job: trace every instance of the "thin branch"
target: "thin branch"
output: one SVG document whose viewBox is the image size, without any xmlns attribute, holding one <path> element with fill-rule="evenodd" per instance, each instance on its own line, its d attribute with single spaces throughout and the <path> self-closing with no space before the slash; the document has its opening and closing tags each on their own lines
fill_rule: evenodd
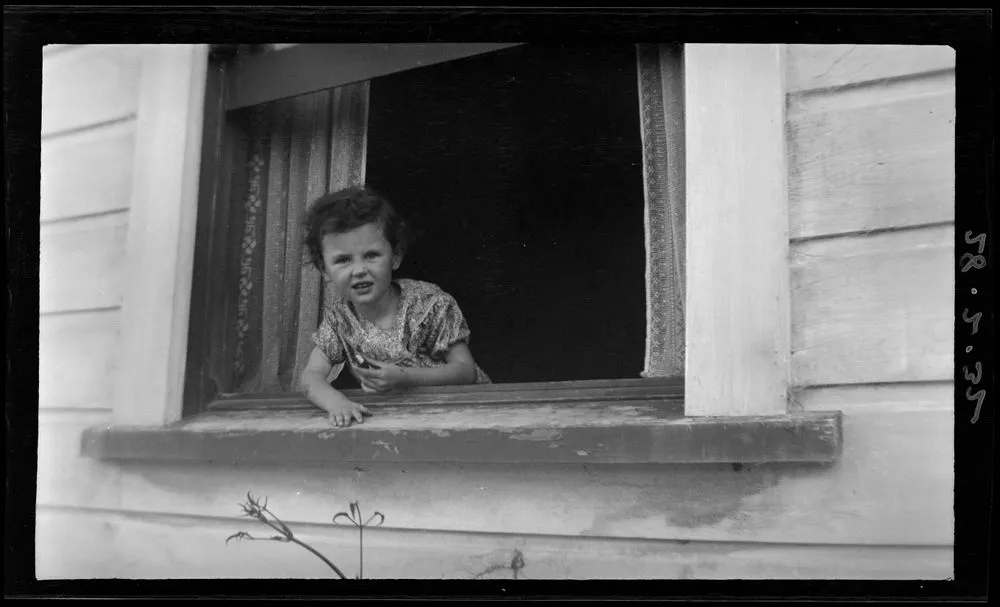
<svg viewBox="0 0 1000 607">
<path fill-rule="evenodd" d="M 233 539 L 257 541 L 274 541 L 294 543 L 304 548 L 319 558 L 342 579 L 348 579 L 346 575 L 328 559 L 316 550 L 304 542 L 296 538 L 291 530 L 283 521 L 267 508 L 267 500 L 265 496 L 263 505 L 248 492 L 247 497 L 247 503 L 239 505 L 243 508 L 244 515 L 261 522 L 281 535 L 268 538 L 255 538 L 251 534 L 241 531 L 230 536 L 226 539 L 226 543 Z M 271 521 L 268 516 L 274 519 L 277 524 Z"/>
<path fill-rule="evenodd" d="M 329 567 L 334 570 L 341 579 L 348 579 L 346 575 L 330 561 L 327 558 L 307 544 L 295 538 L 290 538 L 292 542 L 297 544 L 306 549 L 322 560 Z"/>
</svg>

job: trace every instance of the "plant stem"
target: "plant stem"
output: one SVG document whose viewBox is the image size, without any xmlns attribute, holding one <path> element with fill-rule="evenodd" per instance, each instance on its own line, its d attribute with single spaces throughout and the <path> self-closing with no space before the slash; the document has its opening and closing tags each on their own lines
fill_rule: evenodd
<svg viewBox="0 0 1000 607">
<path fill-rule="evenodd" d="M 363 580 L 363 526 L 359 526 L 359 571 L 360 569 L 359 577 Z"/>
<path fill-rule="evenodd" d="M 328 566 L 336 572 L 341 579 L 348 579 L 340 569 L 338 568 L 330 561 L 320 553 L 305 543 L 293 537 L 289 540 L 306 549 L 322 560 Z"/>
</svg>

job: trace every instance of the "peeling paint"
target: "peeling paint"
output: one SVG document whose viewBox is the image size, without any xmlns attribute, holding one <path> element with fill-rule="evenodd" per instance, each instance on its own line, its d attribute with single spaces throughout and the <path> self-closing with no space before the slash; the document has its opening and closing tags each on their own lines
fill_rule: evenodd
<svg viewBox="0 0 1000 607">
<path fill-rule="evenodd" d="M 387 451 L 398 455 L 399 453 L 398 447 L 389 443 L 385 441 L 377 440 L 379 441 L 372 441 L 372 445 L 378 446 L 383 448 Z"/>
<path fill-rule="evenodd" d="M 609 463 L 638 462 L 676 463 L 754 461 L 828 461 L 839 456 L 841 436 L 839 421 L 828 413 L 733 420 L 679 419 L 638 413 L 640 406 L 625 407 L 639 422 L 606 427 L 609 418 L 615 418 L 615 407 L 580 405 L 579 410 L 547 406 L 531 408 L 482 406 L 453 408 L 450 412 L 418 413 L 402 409 L 364 424 L 347 428 L 332 428 L 326 419 L 307 411 L 272 413 L 253 411 L 229 412 L 196 417 L 177 428 L 135 431 L 119 429 L 90 441 L 88 455 L 102 457 L 199 460 L 229 463 L 234 457 L 243 462 L 343 460 L 407 456 L 440 461 L 549 461 L 565 463 L 587 458 Z M 545 423 L 527 425 L 540 416 Z M 490 445 L 489 449 L 476 449 L 476 444 Z"/>
<path fill-rule="evenodd" d="M 512 550 L 498 550 L 481 557 L 474 557 L 473 561 L 478 561 L 479 565 L 472 565 L 480 570 L 473 574 L 473 579 L 517 579 L 522 575 L 522 571 L 526 566 L 524 555 L 520 549 L 516 548 Z"/>
<path fill-rule="evenodd" d="M 483 428 L 516 431 L 527 431 L 539 428 L 566 427 L 616 427 L 634 425 L 659 425 L 678 422 L 678 415 L 668 415 L 661 403 L 637 401 L 628 403 L 576 403 L 555 406 L 526 403 L 490 405 L 422 406 L 380 406 L 377 414 L 361 424 L 337 430 L 317 411 L 303 410 L 276 413 L 272 410 L 227 411 L 221 414 L 203 415 L 184 422 L 182 427 L 190 432 L 273 431 L 311 432 L 325 430 L 354 433 L 377 431 L 396 433 L 425 430 L 457 431 Z"/>
<path fill-rule="evenodd" d="M 541 428 L 532 430 L 529 432 L 511 433 L 510 438 L 516 440 L 543 441 L 555 441 L 560 439 L 562 435 L 562 431 L 555 429 L 544 429 Z"/>
</svg>

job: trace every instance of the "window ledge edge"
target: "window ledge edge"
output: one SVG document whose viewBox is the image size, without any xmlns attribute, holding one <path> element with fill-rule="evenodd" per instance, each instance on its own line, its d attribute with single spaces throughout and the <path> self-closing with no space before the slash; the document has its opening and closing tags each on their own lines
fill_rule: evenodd
<svg viewBox="0 0 1000 607">
<path fill-rule="evenodd" d="M 357 463 L 569 464 L 688 464 L 831 463 L 839 459 L 842 449 L 842 415 L 840 411 L 789 412 L 783 415 L 740 417 L 688 417 L 652 408 L 635 416 L 622 416 L 621 406 L 595 404 L 583 407 L 547 408 L 548 417 L 521 407 L 402 407 L 393 412 L 366 419 L 366 423 L 340 429 L 329 424 L 319 411 L 282 411 L 228 412 L 203 414 L 169 426 L 96 426 L 86 429 L 81 438 L 82 455 L 103 460 L 189 462 L 221 464 L 271 464 L 324 462 Z"/>
</svg>

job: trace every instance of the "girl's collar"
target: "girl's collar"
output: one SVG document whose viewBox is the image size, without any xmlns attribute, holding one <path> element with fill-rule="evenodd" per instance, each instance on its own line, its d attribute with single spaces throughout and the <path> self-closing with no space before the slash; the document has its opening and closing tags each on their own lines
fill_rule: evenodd
<svg viewBox="0 0 1000 607">
<path fill-rule="evenodd" d="M 392 323 L 388 329 L 384 329 L 363 315 L 357 310 L 352 301 L 348 300 L 344 300 L 348 308 L 357 320 L 360 322 L 366 323 L 379 330 L 384 331 L 391 331 L 397 327 L 399 318 L 402 312 L 404 296 L 404 285 L 400 280 L 394 279 L 389 283 L 396 295 L 396 303 L 394 312 L 392 316 Z"/>
</svg>

